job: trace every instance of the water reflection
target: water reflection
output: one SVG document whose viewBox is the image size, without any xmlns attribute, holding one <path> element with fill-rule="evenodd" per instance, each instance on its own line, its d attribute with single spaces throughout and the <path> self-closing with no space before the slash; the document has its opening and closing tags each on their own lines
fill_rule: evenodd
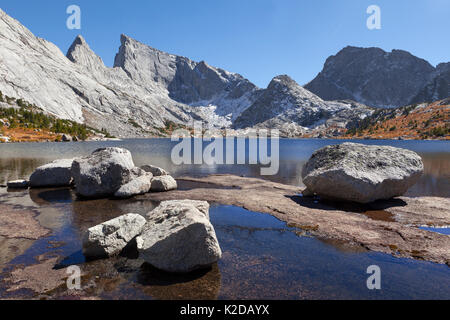
<svg viewBox="0 0 450 320">
<path fill-rule="evenodd" d="M 9 180 L 28 178 L 35 168 L 56 159 L 87 155 L 99 147 L 115 146 L 127 148 L 132 152 L 134 160 L 137 165 L 152 164 L 166 168 L 176 177 L 185 175 L 196 176 L 202 176 L 215 173 L 227 173 L 252 177 L 259 177 L 273 181 L 294 185 L 303 186 L 301 178 L 301 171 L 304 164 L 315 150 L 329 144 L 335 144 L 344 142 L 336 140 L 309 140 L 287 139 L 280 140 L 280 169 L 278 174 L 274 176 L 261 176 L 261 165 L 183 165 L 177 166 L 172 164 L 171 157 L 172 147 L 176 144 L 167 139 L 150 139 L 140 140 L 132 139 L 121 141 L 74 143 L 4 144 L 0 148 L 0 184 L 4 184 Z M 367 144 L 390 145 L 414 150 L 422 156 L 425 167 L 425 172 L 419 182 L 408 191 L 407 196 L 435 196 L 450 197 L 450 150 L 450 142 L 444 141 L 375 141 L 365 140 L 363 141 L 353 141 Z"/>
</svg>

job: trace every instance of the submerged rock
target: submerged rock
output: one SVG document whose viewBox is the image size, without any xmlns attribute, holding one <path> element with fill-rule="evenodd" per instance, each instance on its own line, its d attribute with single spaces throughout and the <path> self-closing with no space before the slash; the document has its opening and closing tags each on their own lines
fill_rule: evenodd
<svg viewBox="0 0 450 320">
<path fill-rule="evenodd" d="M 305 165 L 302 172 L 303 181 L 307 188 L 303 195 L 316 194 L 324 198 L 339 200 L 367 203 L 380 199 L 388 199 L 402 195 L 413 185 L 417 182 L 423 172 L 423 164 L 419 155 L 412 151 L 388 146 L 370 146 L 352 143 L 345 143 L 340 145 L 328 146 L 316 151 Z"/>
<path fill-rule="evenodd" d="M 140 215 L 130 213 L 111 220 L 91 228 L 85 233 L 83 240 L 83 254 L 90 258 L 99 258 L 117 255 L 127 246 L 130 241 L 140 234 L 146 222 L 145 218 Z"/>
<path fill-rule="evenodd" d="M 30 187 L 34 188 L 45 187 L 57 187 L 70 186 L 72 181 L 72 173 L 71 169 L 74 159 L 60 159 L 62 160 L 57 160 L 36 169 L 30 178 Z"/>
<path fill-rule="evenodd" d="M 164 176 L 159 176 L 155 177 L 152 179 L 151 190 L 153 192 L 163 192 L 177 189 L 177 183 L 175 179 L 172 176 L 168 175 L 162 175 Z"/>
<path fill-rule="evenodd" d="M 72 173 L 76 187 L 76 193 L 81 196 L 86 197 L 106 197 L 114 195 L 123 185 L 125 185 L 138 176 L 140 175 L 135 169 L 140 169 L 135 167 L 131 154 L 128 150 L 120 148 L 103 148 L 93 152 L 91 156 L 80 158 L 73 161 L 72 168 Z"/>
<path fill-rule="evenodd" d="M 161 176 L 169 175 L 169 173 L 165 170 L 159 167 L 158 167 L 151 165 L 145 165 L 140 168 L 147 172 L 152 173 L 154 177 Z"/>
<path fill-rule="evenodd" d="M 14 181 L 10 181 L 7 183 L 7 187 L 13 189 L 25 189 L 29 187 L 29 182 L 26 180 L 16 180 Z"/>
<path fill-rule="evenodd" d="M 150 191 L 151 186 L 151 182 L 153 175 L 150 173 L 145 172 L 145 173 L 137 177 L 121 187 L 118 191 L 115 192 L 114 196 L 117 198 L 129 198 L 135 195 L 145 194 Z"/>
<path fill-rule="evenodd" d="M 207 267 L 216 262 L 221 258 L 222 253 L 213 227 L 205 211 L 209 205 L 198 201 L 183 200 L 181 201 L 170 201 L 162 202 L 161 205 L 148 214 L 148 221 L 143 230 L 140 236 L 136 237 L 137 247 L 141 257 L 147 262 L 157 268 L 169 272 L 183 273 L 192 271 L 196 269 Z"/>
</svg>

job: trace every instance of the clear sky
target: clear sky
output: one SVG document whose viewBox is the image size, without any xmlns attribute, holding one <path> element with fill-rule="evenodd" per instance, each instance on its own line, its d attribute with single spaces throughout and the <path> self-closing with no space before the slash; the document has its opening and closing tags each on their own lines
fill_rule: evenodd
<svg viewBox="0 0 450 320">
<path fill-rule="evenodd" d="M 7 13 L 20 21 L 36 35 L 55 43 L 65 53 L 77 34 L 83 34 L 92 49 L 111 67 L 120 43 L 120 34 L 124 33 L 146 44 L 164 51 L 185 56 L 197 61 L 204 60 L 211 65 L 241 74 L 259 86 L 265 88 L 273 77 L 280 74 L 288 74 L 302 85 L 313 79 L 322 68 L 327 57 L 334 54 L 347 45 L 367 47 L 376 46 L 386 50 L 403 49 L 434 64 L 450 61 L 450 0 L 249 0 L 69 0 L 1 0 L 0 7 Z M 81 30 L 69 30 L 66 26 L 66 8 L 73 4 L 81 6 Z M 369 30 L 366 26 L 368 5 L 377 4 L 381 9 L 381 30 Z"/>
</svg>

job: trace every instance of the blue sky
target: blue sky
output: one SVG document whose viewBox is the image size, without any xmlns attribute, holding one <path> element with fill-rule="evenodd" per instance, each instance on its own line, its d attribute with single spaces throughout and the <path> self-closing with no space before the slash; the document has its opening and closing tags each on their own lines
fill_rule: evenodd
<svg viewBox="0 0 450 320">
<path fill-rule="evenodd" d="M 42 0 L 38 1 L 20 0 L 2 0 L 0 6 L 7 13 L 20 21 L 36 35 L 55 43 L 65 53 L 77 34 L 83 34 L 92 49 L 111 67 L 120 43 L 120 34 L 124 33 L 144 43 L 164 51 L 185 56 L 197 61 L 205 60 L 211 65 L 242 74 L 260 87 L 266 87 L 273 77 L 280 74 L 288 74 L 302 85 L 313 79 L 322 68 L 327 57 L 334 54 L 347 45 L 367 47 L 376 46 L 385 50 L 404 49 L 434 64 L 450 61 L 450 0 L 444 0 L 286 0 L 117 0 L 69 0 Z M 82 30 L 70 30 L 66 28 L 66 8 L 74 3 L 82 9 Z M 375 4 L 381 8 L 382 30 L 367 30 L 367 6 Z"/>
</svg>

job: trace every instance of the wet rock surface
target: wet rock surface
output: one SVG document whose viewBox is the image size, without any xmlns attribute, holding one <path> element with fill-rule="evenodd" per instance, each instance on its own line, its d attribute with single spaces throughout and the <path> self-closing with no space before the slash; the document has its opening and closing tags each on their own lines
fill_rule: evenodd
<svg viewBox="0 0 450 320">
<path fill-rule="evenodd" d="M 16 238 L 36 240 L 48 234 L 49 230 L 42 227 L 36 219 L 36 213 L 30 210 L 22 209 L 17 209 L 12 206 L 0 204 L 0 236 L 11 239 Z"/>
</svg>

